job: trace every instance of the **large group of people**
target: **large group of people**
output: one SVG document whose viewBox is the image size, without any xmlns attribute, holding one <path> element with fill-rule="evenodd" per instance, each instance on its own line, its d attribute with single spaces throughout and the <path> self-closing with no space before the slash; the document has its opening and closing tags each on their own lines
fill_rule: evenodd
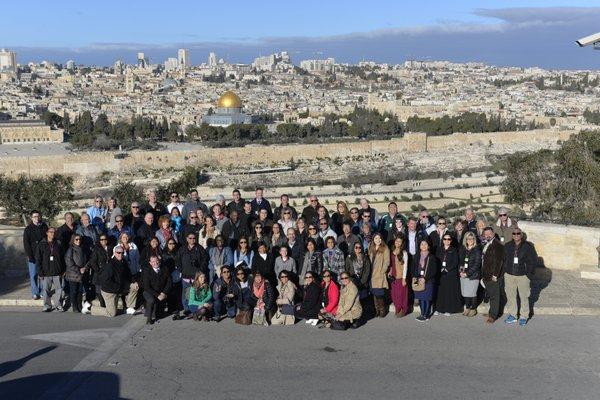
<svg viewBox="0 0 600 400">
<path fill-rule="evenodd" d="M 183 203 L 178 193 L 171 193 L 166 205 L 159 202 L 154 192 L 149 192 L 145 203 L 132 202 L 127 211 L 120 208 L 116 199 L 96 196 L 93 205 L 83 212 L 77 222 L 74 213 L 66 212 L 62 226 L 48 226 L 38 211 L 32 211 L 23 237 L 33 298 L 43 297 L 43 312 L 64 311 L 69 308 L 74 312 L 114 317 L 119 311 L 119 300 L 126 314 L 144 313 L 148 324 L 170 315 L 174 320 L 220 321 L 229 317 L 239 324 L 292 325 L 300 319 L 311 325 L 339 330 L 359 327 L 369 319 L 386 317 L 392 303 L 395 316 L 401 318 L 413 312 L 413 305 L 418 301 L 417 321 L 426 322 L 433 316 L 460 314 L 473 318 L 481 301 L 490 302 L 485 321 L 492 325 L 505 311 L 505 323 L 526 325 L 530 317 L 530 283 L 538 258 L 533 245 L 526 240 L 516 220 L 510 217 L 506 208 L 499 209 L 497 221 L 490 224 L 470 209 L 452 222 L 443 216 L 431 217 L 426 209 L 413 216 L 400 215 L 396 202 L 388 203 L 388 212 L 382 215 L 363 198 L 355 208 L 340 200 L 332 213 L 312 194 L 305 209 L 297 210 L 289 203 L 289 196 L 282 195 L 276 208 L 264 196 L 263 188 L 257 188 L 253 200 L 244 200 L 236 188 L 229 202 L 220 194 L 210 207 L 200 200 L 197 190 L 193 188 Z"/>
</svg>

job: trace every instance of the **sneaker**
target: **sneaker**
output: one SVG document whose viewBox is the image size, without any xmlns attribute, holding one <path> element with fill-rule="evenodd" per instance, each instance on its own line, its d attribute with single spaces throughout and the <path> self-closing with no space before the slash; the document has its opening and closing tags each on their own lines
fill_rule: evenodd
<svg viewBox="0 0 600 400">
<path fill-rule="evenodd" d="M 435 311 L 433 315 L 435 316 L 439 316 L 441 314 L 437 311 Z"/>
<path fill-rule="evenodd" d="M 311 325 L 313 326 L 317 326 L 317 325 L 319 321 L 318 319 L 315 319 L 311 320 Z"/>
<path fill-rule="evenodd" d="M 518 322 L 519 326 L 523 326 L 522 327 L 526 325 L 528 321 L 527 319 L 521 318 L 523 319 L 519 319 Z"/>
<path fill-rule="evenodd" d="M 39 295 L 32 296 L 32 299 L 35 300 L 40 300 L 41 298 L 41 296 L 40 295 Z"/>
<path fill-rule="evenodd" d="M 427 321 L 427 318 L 421 315 L 420 314 L 417 318 L 416 316 L 416 320 L 420 322 L 424 322 Z"/>
<path fill-rule="evenodd" d="M 305 322 L 307 324 L 311 324 L 312 323 L 312 319 L 306 319 Z"/>
<path fill-rule="evenodd" d="M 66 310 L 61 306 L 57 306 L 55 309 L 60 312 L 64 312 Z"/>
<path fill-rule="evenodd" d="M 135 314 L 136 310 L 135 309 L 130 307 L 126 309 L 126 313 L 127 315 L 131 315 Z"/>
<path fill-rule="evenodd" d="M 513 324 L 517 322 L 517 318 L 511 315 L 510 315 L 504 320 L 505 324 Z"/>
<path fill-rule="evenodd" d="M 446 316 L 450 316 L 452 315 L 448 312 L 443 313 L 442 315 Z"/>
<path fill-rule="evenodd" d="M 51 312 L 52 310 L 52 308 L 50 307 L 44 307 L 42 310 L 42 312 Z"/>
</svg>

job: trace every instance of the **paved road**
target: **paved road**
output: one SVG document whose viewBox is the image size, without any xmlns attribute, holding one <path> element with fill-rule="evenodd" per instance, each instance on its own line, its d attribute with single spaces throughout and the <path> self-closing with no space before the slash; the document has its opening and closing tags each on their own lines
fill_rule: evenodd
<svg viewBox="0 0 600 400">
<path fill-rule="evenodd" d="M 526 328 L 500 324 L 485 326 L 482 318 L 438 317 L 423 325 L 411 318 L 374 320 L 356 331 L 335 332 L 313 328 L 301 323 L 293 327 L 242 327 L 228 320 L 218 324 L 164 320 L 150 328 L 140 325 L 142 319 L 121 317 L 113 320 L 64 314 L 0 313 L 1 340 L 0 398 L 6 398 L 6 390 L 18 387 L 22 398 L 33 398 L 44 391 L 44 398 L 93 399 L 126 398 L 184 399 L 198 397 L 217 399 L 246 399 L 250 396 L 265 399 L 343 398 L 348 399 L 381 398 L 480 399 L 597 399 L 600 391 L 599 340 L 600 320 L 592 317 L 536 316 Z M 71 331 L 89 328 L 88 335 L 94 337 L 86 342 L 80 334 L 71 332 L 23 340 L 24 335 Z M 99 350 L 119 334 L 123 336 L 107 357 L 98 357 Z M 39 350 L 44 353 L 22 364 L 15 361 Z M 106 341 L 100 345 L 103 329 L 122 327 L 108 333 Z M 65 345 L 69 340 L 78 346 L 84 344 L 87 348 Z M 50 387 L 48 380 L 58 382 L 58 386 Z"/>
</svg>

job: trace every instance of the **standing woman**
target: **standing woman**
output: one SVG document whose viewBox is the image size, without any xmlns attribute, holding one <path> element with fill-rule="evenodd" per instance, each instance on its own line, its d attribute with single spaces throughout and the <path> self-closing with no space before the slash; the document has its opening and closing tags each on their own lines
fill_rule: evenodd
<svg viewBox="0 0 600 400">
<path fill-rule="evenodd" d="M 416 319 L 422 322 L 429 320 L 431 303 L 433 298 L 435 287 L 435 279 L 437 274 L 438 266 L 437 259 L 434 255 L 430 253 L 431 246 L 429 240 L 425 239 L 420 242 L 419 247 L 419 251 L 413 258 L 413 266 L 412 271 L 413 281 L 412 286 L 416 300 L 419 300 L 421 313 Z"/>
<path fill-rule="evenodd" d="M 117 205 L 117 201 L 115 197 L 110 197 L 107 202 L 107 206 L 105 218 L 105 226 L 107 230 L 108 230 L 115 226 L 116 222 L 115 221 L 116 217 L 122 215 L 122 210 Z"/>
<path fill-rule="evenodd" d="M 82 279 L 83 275 L 87 273 L 87 269 L 86 266 L 88 258 L 81 244 L 83 238 L 78 234 L 73 234 L 71 241 L 70 246 L 65 255 L 65 263 L 66 267 L 65 278 L 69 283 L 69 287 L 71 306 L 73 312 L 88 314 L 89 312 L 88 302 L 92 299 L 86 299 L 86 306 L 85 304 L 82 310 L 82 294 L 83 290 Z"/>
<path fill-rule="evenodd" d="M 389 287 L 387 277 L 390 265 L 390 252 L 381 233 L 376 233 L 373 238 L 368 250 L 368 255 L 371 262 L 371 289 L 374 299 L 376 316 L 382 318 L 386 316 L 386 306 L 385 299 L 386 291 Z M 367 226 L 368 224 L 363 225 Z"/>
<path fill-rule="evenodd" d="M 295 321 L 294 312 L 294 300 L 296 292 L 296 287 L 293 282 L 289 278 L 289 271 L 283 270 L 279 275 L 279 284 L 277 287 L 277 291 L 279 294 L 276 300 L 277 309 L 271 321 L 272 325 L 294 325 Z"/>
<path fill-rule="evenodd" d="M 253 232 L 250 238 L 250 246 L 253 251 L 257 252 L 258 248 L 258 244 L 262 242 L 269 248 L 271 242 L 268 236 L 264 234 L 263 225 L 261 222 L 256 222 L 253 227 Z"/>
<path fill-rule="evenodd" d="M 435 315 L 442 314 L 448 316 L 454 313 L 464 312 L 463 301 L 461 296 L 460 281 L 458 271 L 458 263 L 459 261 L 457 248 L 453 246 L 453 238 L 449 233 L 445 233 L 442 239 L 442 246 L 437 249 L 438 264 L 440 267 L 440 274 L 437 293 L 437 297 L 435 307 L 436 308 Z"/>
<path fill-rule="evenodd" d="M 167 304 L 168 312 L 173 316 L 173 320 L 179 319 L 179 313 L 183 310 L 182 299 L 182 276 L 179 257 L 178 256 L 178 245 L 174 236 L 167 241 L 166 246 L 162 254 L 161 267 L 168 269 L 171 275 L 172 284 L 167 297 Z"/>
<path fill-rule="evenodd" d="M 395 313 L 396 317 L 402 317 L 408 314 L 409 310 L 409 289 L 407 281 L 407 272 L 409 267 L 408 262 L 408 255 L 404 247 L 404 236 L 399 236 L 394 239 L 391 253 L 390 276 L 392 280 L 391 285 L 391 296 L 395 309 Z"/>
<path fill-rule="evenodd" d="M 280 224 L 276 222 L 272 225 L 271 229 L 270 246 L 271 252 L 275 258 L 277 256 L 281 247 L 287 245 L 287 236 L 282 233 L 282 229 Z"/>
<path fill-rule="evenodd" d="M 481 276 L 482 255 L 481 250 L 477 243 L 475 235 L 471 232 L 466 232 L 463 245 L 460 250 L 459 255 L 460 262 L 459 267 L 460 277 L 461 293 L 465 300 L 465 308 L 463 315 L 470 317 L 477 315 L 477 293 Z"/>
<path fill-rule="evenodd" d="M 358 289 L 361 300 L 367 299 L 369 292 L 369 286 L 371 274 L 371 265 L 369 257 L 365 255 L 362 245 L 358 241 L 354 245 L 352 252 L 347 258 L 345 271 L 352 277 Z"/>
<path fill-rule="evenodd" d="M 343 222 L 350 219 L 350 214 L 347 205 L 344 201 L 337 201 L 337 211 L 331 215 L 331 222 L 332 228 L 337 235 L 339 236 L 343 234 Z"/>
<path fill-rule="evenodd" d="M 289 207 L 284 207 L 281 214 L 281 218 L 277 221 L 281 227 L 283 232 L 287 232 L 289 228 L 291 228 L 295 229 L 296 227 L 296 223 L 292 217 L 292 211 Z"/>
<path fill-rule="evenodd" d="M 101 307 L 106 307 L 105 302 L 101 294 L 101 288 L 100 275 L 112 256 L 112 248 L 108 244 L 108 234 L 101 234 L 99 237 L 99 243 L 94 249 L 90 257 L 89 264 L 92 276 L 92 283 L 95 287 L 95 291 Z"/>
<path fill-rule="evenodd" d="M 170 239 L 178 240 L 177 234 L 174 229 L 170 227 L 170 218 L 166 215 L 160 215 L 158 222 L 159 229 L 155 233 L 155 234 L 159 241 L 161 250 L 164 250 L 167 244 Z"/>
<path fill-rule="evenodd" d="M 458 246 L 462 243 L 463 243 L 464 236 L 467 230 L 467 223 L 462 220 L 456 220 L 454 223 L 454 233 L 453 231 L 455 242 L 453 243 L 457 246 Z"/>
<path fill-rule="evenodd" d="M 171 226 L 174 231 L 178 234 L 183 229 L 184 221 L 184 220 L 181 215 L 180 211 L 178 207 L 173 207 L 171 210 L 170 216 Z"/>
<path fill-rule="evenodd" d="M 306 219 L 305 221 L 304 217 L 299 217 L 296 222 L 296 232 L 297 236 L 301 238 L 303 243 L 305 243 L 308 238 L 308 232 L 306 224 Z"/>
<path fill-rule="evenodd" d="M 307 272 L 312 272 L 316 275 L 320 274 L 323 269 L 323 263 L 322 254 L 317 248 L 316 241 L 312 238 L 308 238 L 306 244 L 306 250 L 302 267 L 299 272 L 299 282 L 301 286 L 305 285 L 304 278 Z"/>
<path fill-rule="evenodd" d="M 250 249 L 249 244 L 249 239 L 245 236 L 241 236 L 238 243 L 238 248 L 234 251 L 233 258 L 234 262 L 233 263 L 235 268 L 236 268 L 243 263 L 246 265 L 244 267 L 247 271 L 251 268 L 254 255 L 254 251 Z"/>
<path fill-rule="evenodd" d="M 207 250 L 215 245 L 214 240 L 220 233 L 219 229 L 215 226 L 215 221 L 211 215 L 204 217 L 205 226 L 199 231 L 199 244 Z"/>
</svg>

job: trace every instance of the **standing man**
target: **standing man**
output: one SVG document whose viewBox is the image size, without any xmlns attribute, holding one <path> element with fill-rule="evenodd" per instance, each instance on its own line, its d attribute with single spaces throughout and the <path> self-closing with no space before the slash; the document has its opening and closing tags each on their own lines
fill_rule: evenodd
<svg viewBox="0 0 600 400">
<path fill-rule="evenodd" d="M 392 232 L 395 225 L 394 219 L 398 216 L 402 217 L 398 213 L 397 203 L 392 201 L 388 205 L 388 213 L 382 217 L 379 222 L 379 227 L 378 231 L 384 235 L 384 238 L 389 241 L 391 238 L 390 232 Z"/>
<path fill-rule="evenodd" d="M 471 231 L 477 235 L 476 218 L 474 210 L 471 208 L 466 208 L 464 214 L 464 220 L 466 223 L 467 227 L 467 231 Z"/>
<path fill-rule="evenodd" d="M 296 209 L 290 205 L 289 204 L 289 196 L 286 194 L 282 194 L 280 197 L 280 205 L 274 209 L 274 212 L 273 219 L 275 222 L 279 221 L 282 217 L 282 212 L 285 208 L 289 208 L 291 212 L 292 219 L 296 220 L 298 215 Z"/>
<path fill-rule="evenodd" d="M 166 209 L 167 207 L 168 214 L 171 214 L 172 209 L 176 207 L 179 209 L 180 215 L 183 215 L 182 210 L 183 212 L 183 204 L 180 203 L 180 201 L 178 193 L 174 192 L 173 191 L 170 195 L 170 202 L 167 206 Z"/>
<path fill-rule="evenodd" d="M 486 243 L 482 251 L 482 279 L 489 297 L 489 301 L 490 307 L 488 317 L 486 321 L 489 325 L 493 323 L 499 318 L 500 303 L 502 296 L 502 290 L 500 282 L 504 273 L 503 269 L 504 259 L 504 249 L 502 244 L 497 240 L 491 227 L 487 227 L 483 230 Z"/>
<path fill-rule="evenodd" d="M 318 215 L 317 211 L 320 206 L 317 196 L 313 195 L 309 195 L 309 205 L 304 208 L 302 214 L 306 221 L 306 225 L 317 225 L 318 221 Z"/>
<path fill-rule="evenodd" d="M 140 212 L 145 214 L 152 213 L 154 217 L 154 230 L 158 229 L 158 218 L 163 215 L 167 214 L 167 210 L 165 206 L 161 203 L 157 201 L 156 194 L 154 191 L 149 191 L 147 197 L 147 202 L 143 206 Z"/>
<path fill-rule="evenodd" d="M 103 200 L 102 196 L 97 195 L 94 200 L 94 204 L 88 208 L 86 212 L 89 216 L 91 224 L 97 227 L 101 232 L 105 232 L 105 222 L 107 210 L 104 206 Z"/>
<path fill-rule="evenodd" d="M 77 229 L 77 225 L 75 222 L 73 213 L 67 211 L 64 216 L 65 223 L 58 228 L 55 235 L 58 241 L 60 242 L 63 253 L 66 253 L 71 241 L 71 238 L 75 233 Z"/>
<path fill-rule="evenodd" d="M 39 242 L 46 237 L 46 233 L 48 229 L 46 223 L 42 221 L 40 212 L 34 209 L 30 214 L 31 223 L 25 228 L 23 235 L 23 244 L 25 253 L 27 257 L 28 267 L 28 271 L 30 279 L 31 292 L 32 298 L 36 300 L 40 299 L 40 288 L 38 280 L 38 275 L 36 265 L 36 253 Z"/>
<path fill-rule="evenodd" d="M 240 235 L 249 237 L 252 235 L 253 231 L 252 227 L 255 221 L 258 217 L 252 211 L 252 206 L 251 202 L 247 201 L 246 200 L 243 211 L 240 215 Z"/>
<path fill-rule="evenodd" d="M 352 252 L 355 243 L 359 243 L 360 241 L 359 237 L 352 233 L 352 222 L 348 220 L 344 221 L 342 226 L 343 234 L 337 237 L 337 243 L 338 246 L 342 251 L 346 257 Z"/>
<path fill-rule="evenodd" d="M 185 218 L 193 211 L 197 211 L 198 209 L 202 209 L 204 215 L 208 215 L 208 209 L 207 205 L 200 200 L 199 195 L 197 189 L 193 188 L 189 193 L 190 199 L 185 203 L 181 211 L 181 215 Z"/>
<path fill-rule="evenodd" d="M 130 207 L 131 212 L 124 217 L 124 222 L 126 226 L 130 227 L 134 234 L 140 226 L 141 227 L 144 222 L 144 217 L 141 213 L 141 208 L 138 202 L 133 202 Z"/>
<path fill-rule="evenodd" d="M 40 241 L 36 249 L 36 254 L 35 259 L 37 267 L 37 273 L 40 279 L 44 304 L 42 312 L 50 312 L 54 308 L 59 311 L 64 311 L 61 304 L 62 284 L 62 277 L 65 271 L 64 260 L 64 254 L 62 253 L 60 244 L 55 238 L 55 228 L 49 227 L 46 232 L 46 237 Z M 54 288 L 54 294 L 51 301 L 51 292 Z"/>
<path fill-rule="evenodd" d="M 189 289 L 192 285 L 196 272 L 203 272 L 207 277 L 209 276 L 208 265 L 208 255 L 205 249 L 201 246 L 197 244 L 197 236 L 191 233 L 186 236 L 186 243 L 178 251 L 178 260 L 182 276 L 182 302 L 184 313 L 186 316 L 190 314 L 189 305 Z M 173 319 L 177 319 L 175 315 Z"/>
<path fill-rule="evenodd" d="M 364 213 L 369 213 L 370 219 L 371 224 L 376 228 L 379 220 L 379 216 L 378 215 L 377 210 L 371 207 L 369 201 L 365 198 L 361 198 L 359 202 L 361 209 L 360 207 L 359 213 L 361 217 Z"/>
<path fill-rule="evenodd" d="M 135 239 L 134 241 L 140 251 L 146 247 L 149 242 L 151 238 L 155 236 L 155 229 L 153 229 L 154 222 L 154 218 L 152 213 L 148 212 L 144 217 L 144 224 L 140 227 L 138 229 L 135 233 Z"/>
<path fill-rule="evenodd" d="M 255 198 L 251 202 L 252 210 L 255 215 L 258 216 L 260 210 L 264 209 L 267 210 L 268 218 L 272 218 L 272 213 L 271 206 L 268 200 L 263 197 L 264 190 L 261 186 L 255 189 Z"/>
<path fill-rule="evenodd" d="M 505 207 L 501 207 L 498 212 L 498 219 L 493 226 L 494 231 L 499 237 L 501 242 L 504 244 L 512 239 L 512 234 L 514 229 L 518 228 L 518 224 L 516 220 L 508 216 L 509 209 Z"/>
<path fill-rule="evenodd" d="M 239 216 L 242 212 L 243 214 L 244 205 L 245 201 L 244 200 L 241 196 L 239 189 L 237 189 L 237 188 L 233 190 L 232 195 L 232 200 L 227 206 L 227 208 L 230 214 L 231 214 L 232 211 L 237 211 Z"/>
<path fill-rule="evenodd" d="M 537 261 L 537 253 L 532 243 L 524 240 L 522 231 L 517 226 L 512 233 L 512 241 L 507 242 L 505 246 L 504 263 L 504 280 L 507 299 L 505 310 L 509 314 L 504 323 L 511 324 L 516 323 L 518 318 L 518 322 L 520 326 L 525 326 L 530 316 L 529 298 L 530 296 L 530 277 L 533 276 Z M 520 299 L 521 311 L 519 316 L 516 299 L 518 294 Z"/>
</svg>

